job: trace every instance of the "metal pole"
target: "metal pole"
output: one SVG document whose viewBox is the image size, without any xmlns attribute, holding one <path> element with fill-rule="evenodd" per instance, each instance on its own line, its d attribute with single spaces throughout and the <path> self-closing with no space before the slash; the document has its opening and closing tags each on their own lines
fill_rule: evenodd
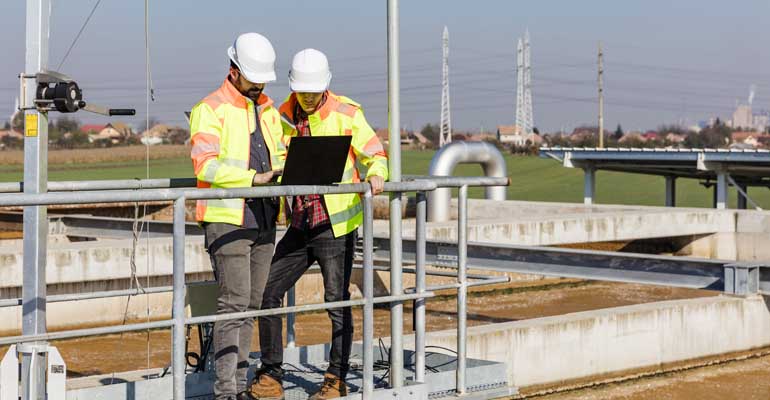
<svg viewBox="0 0 770 400">
<path fill-rule="evenodd" d="M 400 81 L 398 0 L 388 0 L 387 10 L 388 66 L 389 151 L 389 173 L 391 182 L 401 182 L 400 131 Z M 390 217 L 391 261 L 390 290 L 392 295 L 402 295 L 402 272 L 401 217 L 401 192 L 393 192 L 390 199 Z M 403 327 L 403 303 L 394 301 L 391 305 L 391 321 L 390 380 L 391 387 L 398 388 L 403 385 L 403 345 L 402 341 Z"/>
<path fill-rule="evenodd" d="M 294 325 L 295 325 L 296 314 L 292 312 L 287 314 L 287 348 L 292 348 L 296 347 L 296 337 Z M 287 293 L 287 306 L 291 307 L 296 305 L 295 288 L 296 287 L 292 286 Z"/>
<path fill-rule="evenodd" d="M 22 335 L 34 335 L 46 333 L 46 256 L 48 227 L 47 206 L 30 206 L 23 209 L 23 277 L 22 296 L 23 300 Z M 24 100 L 22 104 L 24 110 L 24 194 L 46 193 L 47 189 L 48 172 L 47 155 L 48 131 L 48 112 L 39 112 L 34 108 L 37 80 L 22 78 Z M 48 67 L 48 54 L 50 7 L 50 0 L 27 0 L 26 9 L 26 37 L 25 76 L 32 76 Z M 38 353 L 43 356 L 22 354 L 22 399 L 30 399 L 33 392 L 38 399 L 45 398 L 45 353 Z M 41 357 L 33 363 L 31 357 Z M 30 388 L 28 384 L 34 384 L 36 388 Z M 29 371 L 34 364 L 35 370 Z"/>
<path fill-rule="evenodd" d="M 185 368 L 186 364 L 185 355 L 185 265 L 184 253 L 185 243 L 185 197 L 179 197 L 174 201 L 173 208 L 173 291 L 172 316 L 174 323 L 172 329 L 172 363 L 174 400 L 185 400 Z"/>
<path fill-rule="evenodd" d="M 665 207 L 676 207 L 676 176 L 665 176 Z"/>
<path fill-rule="evenodd" d="M 457 316 L 458 320 L 457 329 L 457 355 L 456 388 L 457 392 L 460 396 L 466 392 L 466 344 L 467 322 L 467 311 L 466 307 L 467 293 L 466 269 L 467 267 L 467 192 L 468 186 L 464 185 L 459 189 L 458 206 L 458 273 L 457 280 L 459 284 L 457 302 Z"/>
<path fill-rule="evenodd" d="M 584 169 L 584 205 L 592 205 L 594 201 L 595 191 L 595 175 L 596 169 L 592 166 L 586 166 Z"/>
<path fill-rule="evenodd" d="M 716 191 L 715 208 L 720 209 L 727 209 L 727 196 L 728 190 L 727 173 L 721 170 L 717 172 L 717 180 L 715 189 Z"/>
<path fill-rule="evenodd" d="M 416 202 L 416 260 L 415 267 L 416 291 L 419 295 L 425 292 L 426 284 L 426 273 L 425 269 L 426 259 L 426 197 L 424 192 L 418 192 Z M 425 319 L 426 303 L 425 299 L 417 299 L 415 303 L 414 311 L 415 315 L 415 382 L 425 382 L 425 329 L 426 323 Z"/>
<path fill-rule="evenodd" d="M 366 191 L 363 198 L 364 206 L 363 237 L 363 295 L 366 302 L 363 307 L 363 400 L 368 400 L 373 398 L 374 383 L 373 380 L 373 342 L 374 326 L 373 315 L 374 311 L 373 306 L 373 276 L 374 272 L 373 267 L 373 215 L 372 196 L 371 191 Z"/>
</svg>

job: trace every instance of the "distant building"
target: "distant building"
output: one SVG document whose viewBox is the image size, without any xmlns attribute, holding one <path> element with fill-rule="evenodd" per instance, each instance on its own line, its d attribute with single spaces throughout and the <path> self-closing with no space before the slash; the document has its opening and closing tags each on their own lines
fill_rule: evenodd
<svg viewBox="0 0 770 400">
<path fill-rule="evenodd" d="M 537 145 L 543 142 L 539 134 L 533 133 L 526 134 L 520 127 L 513 125 L 501 125 L 497 127 L 497 132 L 496 137 L 499 142 L 505 144 L 511 144 L 515 146 Z"/>
<path fill-rule="evenodd" d="M 81 131 L 90 135 L 91 134 L 97 134 L 107 127 L 109 125 L 89 124 L 85 124 L 87 125 L 82 125 L 80 128 Z"/>
<path fill-rule="evenodd" d="M 752 130 L 762 132 L 766 131 L 770 125 L 770 112 L 765 110 L 758 113 L 754 113 L 751 106 L 747 105 L 739 105 L 734 112 L 730 121 L 728 121 L 727 125 L 733 128 L 738 129 Z"/>
<path fill-rule="evenodd" d="M 753 131 L 736 131 L 731 134 L 731 144 L 739 144 L 747 146 L 751 148 L 755 148 L 760 147 L 770 139 L 770 135 L 759 132 Z"/>
<path fill-rule="evenodd" d="M 684 135 L 681 135 L 673 132 L 669 132 L 665 137 L 666 141 L 672 144 L 680 144 L 684 142 L 686 138 Z"/>
</svg>

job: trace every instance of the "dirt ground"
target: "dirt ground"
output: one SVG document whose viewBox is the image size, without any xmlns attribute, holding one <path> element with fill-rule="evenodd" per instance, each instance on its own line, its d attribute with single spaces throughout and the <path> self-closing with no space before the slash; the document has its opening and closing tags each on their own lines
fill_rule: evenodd
<svg viewBox="0 0 770 400">
<path fill-rule="evenodd" d="M 470 293 L 468 301 L 468 326 L 519 320 L 640 303 L 714 295 L 713 292 L 651 286 L 601 282 L 577 282 L 570 280 L 552 280 L 550 284 L 525 287 L 511 287 L 488 292 Z M 163 367 L 169 364 L 171 337 L 169 330 L 156 331 L 59 341 L 55 343 L 68 365 L 68 375 L 74 377 L 150 368 Z M 297 341 L 298 345 L 322 343 L 329 340 L 330 324 L 325 313 L 298 314 L 296 325 Z M 449 294 L 428 300 L 426 325 L 430 331 L 449 329 L 456 327 L 456 297 Z M 376 337 L 390 337 L 389 328 L 390 317 L 387 309 L 376 309 L 375 314 Z M 412 304 L 406 304 L 404 315 L 405 333 L 412 329 Z M 354 309 L 356 340 L 361 340 L 361 309 Z M 198 350 L 197 328 L 191 331 L 191 350 Z M 252 349 L 258 350 L 256 328 Z"/>
<path fill-rule="evenodd" d="M 544 400 L 686 400 L 694 399 L 703 400 L 770 400 L 770 354 L 759 357 L 672 373 L 667 373 L 620 383 L 605 385 L 599 387 L 542 396 L 526 396 L 520 398 Z"/>
</svg>

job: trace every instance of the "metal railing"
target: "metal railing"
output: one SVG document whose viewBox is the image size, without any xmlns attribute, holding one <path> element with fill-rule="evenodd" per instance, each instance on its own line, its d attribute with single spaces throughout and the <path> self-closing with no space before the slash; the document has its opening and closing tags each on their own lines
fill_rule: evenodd
<svg viewBox="0 0 770 400">
<path fill-rule="evenodd" d="M 415 265 L 416 287 L 407 294 L 402 290 L 392 290 L 389 296 L 373 297 L 374 262 L 373 257 L 373 207 L 370 187 L 367 183 L 345 184 L 326 186 L 269 186 L 227 189 L 195 189 L 179 187 L 192 183 L 188 180 L 157 180 L 68 182 L 50 183 L 51 189 L 62 191 L 39 194 L 0 194 L 0 206 L 36 206 L 126 202 L 173 201 L 173 254 L 172 319 L 159 321 L 0 338 L 0 345 L 45 341 L 170 327 L 172 331 L 172 351 L 173 399 L 178 400 L 185 399 L 185 325 L 271 315 L 278 315 L 342 307 L 363 306 L 363 377 L 362 394 L 364 399 L 371 399 L 374 389 L 373 324 L 374 304 L 382 303 L 401 304 L 405 301 L 415 300 L 415 382 L 425 382 L 425 300 L 434 296 L 433 290 L 457 288 L 457 393 L 466 392 L 466 300 L 469 284 L 466 270 L 467 226 L 467 186 L 503 186 L 509 183 L 508 178 L 472 177 L 443 177 L 385 183 L 385 191 L 399 197 L 403 192 L 417 192 L 416 225 L 417 256 Z M 363 299 L 293 306 L 271 309 L 186 318 L 185 313 L 185 265 L 184 252 L 185 230 L 185 200 L 289 196 L 315 194 L 339 194 L 344 193 L 362 193 L 363 213 Z M 458 218 L 458 262 L 457 283 L 428 288 L 425 280 L 426 204 L 426 193 L 439 187 L 459 187 Z M 402 349 L 403 331 L 392 330 L 391 348 Z M 7 184 L 0 187 L 0 191 L 19 191 L 22 185 Z M 472 283 L 476 285 L 498 283 L 503 279 L 495 278 Z M 391 278 L 401 282 L 401 269 L 390 272 L 399 275 Z M 402 238 L 400 228 L 392 239 L 399 242 Z M 394 387 L 401 386 L 402 382 L 390 383 Z M 404 367 L 397 364 L 399 371 Z M 128 188 L 139 190 L 121 190 Z"/>
</svg>

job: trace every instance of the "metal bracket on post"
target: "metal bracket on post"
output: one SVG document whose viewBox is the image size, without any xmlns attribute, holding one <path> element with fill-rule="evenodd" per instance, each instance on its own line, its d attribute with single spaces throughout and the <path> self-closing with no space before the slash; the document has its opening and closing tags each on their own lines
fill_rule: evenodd
<svg viewBox="0 0 770 400">
<path fill-rule="evenodd" d="M 735 263 L 733 264 L 728 264 L 724 266 L 724 291 L 727 293 L 745 296 L 757 293 L 759 289 L 759 275 L 761 264 L 751 263 Z"/>
<path fill-rule="evenodd" d="M 0 400 L 18 400 L 19 396 L 19 359 L 17 354 L 16 345 L 11 345 L 0 363 Z"/>
<path fill-rule="evenodd" d="M 18 400 L 20 389 L 31 399 L 66 400 L 66 365 L 57 348 L 46 343 L 26 343 L 17 345 L 11 346 L 0 364 L 0 400 Z M 21 387 L 19 368 L 20 355 L 28 355 L 33 365 L 45 358 L 46 382 L 37 382 L 35 374 L 30 374 L 30 379 L 26 383 L 27 387 Z M 45 388 L 45 393 L 37 393 L 37 388 Z"/>
</svg>

